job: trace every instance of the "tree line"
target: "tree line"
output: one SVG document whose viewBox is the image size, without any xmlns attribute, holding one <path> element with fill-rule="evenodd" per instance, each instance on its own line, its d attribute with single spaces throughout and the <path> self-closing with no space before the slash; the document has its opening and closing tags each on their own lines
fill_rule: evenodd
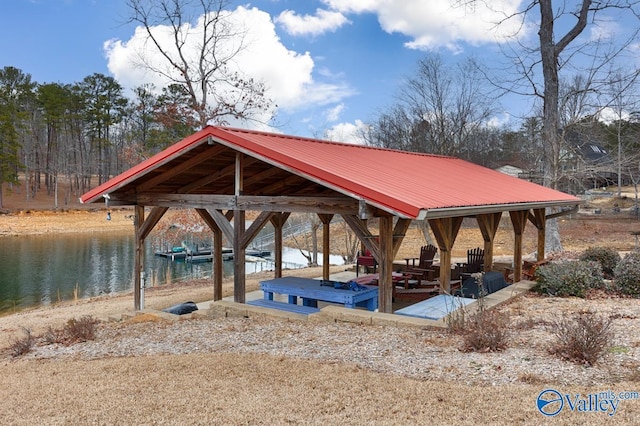
<svg viewBox="0 0 640 426">
<path fill-rule="evenodd" d="M 112 77 L 97 73 L 88 76 L 78 83 L 36 83 L 28 73 L 9 65 L 0 70 L 0 183 L 15 184 L 19 173 L 24 173 L 26 198 L 35 197 L 38 190 L 46 190 L 48 194 L 55 196 L 55 207 L 103 182 L 194 132 L 198 127 L 198 118 L 188 106 L 188 96 L 180 85 L 170 85 L 157 94 L 153 86 L 145 85 L 134 88 L 133 97 L 125 96 L 123 87 Z M 60 182 L 65 182 L 65 193 L 57 194 Z"/>
</svg>

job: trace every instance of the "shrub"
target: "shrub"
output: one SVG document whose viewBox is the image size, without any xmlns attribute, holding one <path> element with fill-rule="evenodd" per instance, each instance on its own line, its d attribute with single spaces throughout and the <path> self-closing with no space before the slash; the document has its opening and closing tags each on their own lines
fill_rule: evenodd
<svg viewBox="0 0 640 426">
<path fill-rule="evenodd" d="M 64 327 L 63 332 L 67 343 L 82 342 L 95 339 L 95 326 L 99 321 L 91 316 L 87 315 L 77 319 L 73 318 L 67 321 Z"/>
<path fill-rule="evenodd" d="M 634 296 L 640 296 L 640 253 L 636 252 L 631 252 L 624 256 L 624 257 L 618 264 L 614 270 L 615 284 L 618 290 L 622 293 Z"/>
<path fill-rule="evenodd" d="M 536 272 L 538 279 L 538 283 L 534 289 L 539 292 L 545 294 L 564 297 L 568 296 L 585 297 L 586 290 L 593 288 L 600 288 L 604 287 L 604 282 L 602 270 L 600 264 L 596 262 L 573 261 L 558 263 L 552 263 L 539 267 Z"/>
<path fill-rule="evenodd" d="M 612 323 L 612 319 L 603 317 L 590 312 L 580 312 L 572 318 L 565 315 L 552 325 L 552 331 L 555 335 L 557 340 L 554 346 L 550 350 L 550 352 L 564 359 L 581 364 L 594 365 L 610 346 L 613 339 Z"/>
<path fill-rule="evenodd" d="M 502 350 L 506 348 L 509 335 L 509 319 L 507 314 L 492 310 L 484 310 L 470 317 L 466 323 L 463 333 L 463 346 L 461 350 L 468 352 L 493 352 Z"/>
<path fill-rule="evenodd" d="M 621 259 L 621 257 L 617 250 L 612 248 L 600 247 L 590 247 L 581 254 L 579 258 L 582 261 L 590 261 L 597 262 L 600 264 L 605 277 L 609 278 L 613 278 L 614 270 Z"/>
<path fill-rule="evenodd" d="M 26 335 L 21 338 L 14 338 L 10 343 L 9 349 L 13 357 L 17 357 L 26 354 L 30 352 L 35 342 L 35 340 L 31 333 L 31 330 L 23 327 L 24 334 Z"/>
<path fill-rule="evenodd" d="M 45 344 L 56 344 L 54 343 L 62 344 L 66 342 L 66 339 L 64 329 L 53 329 L 50 325 L 47 330 L 43 335 L 42 338 Z"/>
</svg>

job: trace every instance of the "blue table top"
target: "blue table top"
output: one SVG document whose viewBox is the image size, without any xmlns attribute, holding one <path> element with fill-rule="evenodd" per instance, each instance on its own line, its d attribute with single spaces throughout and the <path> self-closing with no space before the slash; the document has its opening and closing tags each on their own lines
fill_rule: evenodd
<svg viewBox="0 0 640 426">
<path fill-rule="evenodd" d="M 459 297 L 445 294 L 441 294 L 417 303 L 395 311 L 395 314 L 437 320 L 442 318 L 461 307 L 476 301 L 476 299 Z"/>
<path fill-rule="evenodd" d="M 318 300 L 331 301 L 341 303 L 354 303 L 378 297 L 378 287 L 374 286 L 361 285 L 364 289 L 357 291 L 340 288 L 336 288 L 332 285 L 323 285 L 323 280 L 294 277 L 283 277 L 274 279 L 266 280 L 260 282 L 261 288 L 264 292 L 269 292 L 309 298 Z"/>
</svg>

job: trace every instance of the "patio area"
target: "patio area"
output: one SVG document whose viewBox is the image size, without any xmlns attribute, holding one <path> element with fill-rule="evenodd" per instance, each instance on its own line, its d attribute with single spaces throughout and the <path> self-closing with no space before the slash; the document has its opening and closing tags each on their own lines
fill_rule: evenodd
<svg viewBox="0 0 640 426">
<path fill-rule="evenodd" d="M 238 316 L 251 317 L 262 315 L 297 321 L 314 321 L 347 322 L 366 324 L 388 325 L 402 327 L 429 327 L 446 328 L 449 324 L 449 315 L 458 313 L 461 308 L 466 316 L 477 312 L 478 306 L 477 300 L 471 300 L 450 296 L 450 303 L 438 304 L 424 307 L 424 303 L 435 299 L 431 298 L 422 302 L 400 301 L 393 303 L 393 313 L 385 313 L 363 309 L 352 309 L 332 303 L 318 302 L 319 311 L 315 313 L 305 314 L 253 305 L 249 303 L 236 303 L 231 296 L 218 301 L 210 301 L 199 303 L 196 315 L 202 315 L 222 317 Z M 532 281 L 522 281 L 506 287 L 484 297 L 483 302 L 485 308 L 490 309 L 528 292 L 536 283 Z M 355 271 L 345 271 L 330 275 L 330 280 L 346 282 L 356 278 Z M 263 299 L 264 295 L 262 290 L 247 292 L 247 302 Z M 274 299 L 283 303 L 288 303 L 287 295 L 274 295 Z"/>
</svg>

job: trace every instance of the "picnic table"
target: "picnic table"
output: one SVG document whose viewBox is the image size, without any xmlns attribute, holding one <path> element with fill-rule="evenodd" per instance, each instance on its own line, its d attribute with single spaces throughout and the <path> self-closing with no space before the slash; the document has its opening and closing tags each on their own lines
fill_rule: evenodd
<svg viewBox="0 0 640 426">
<path fill-rule="evenodd" d="M 299 296 L 302 300 L 302 306 L 306 307 L 317 308 L 317 301 L 331 302 L 342 304 L 347 308 L 364 307 L 373 312 L 378 306 L 378 288 L 374 286 L 362 285 L 357 285 L 359 289 L 355 290 L 348 288 L 341 288 L 341 285 L 337 286 L 335 281 L 329 281 L 295 277 L 282 277 L 259 282 L 264 294 L 264 301 L 273 301 L 274 294 L 282 294 L 288 296 L 288 304 L 297 305 L 297 300 Z"/>
</svg>

